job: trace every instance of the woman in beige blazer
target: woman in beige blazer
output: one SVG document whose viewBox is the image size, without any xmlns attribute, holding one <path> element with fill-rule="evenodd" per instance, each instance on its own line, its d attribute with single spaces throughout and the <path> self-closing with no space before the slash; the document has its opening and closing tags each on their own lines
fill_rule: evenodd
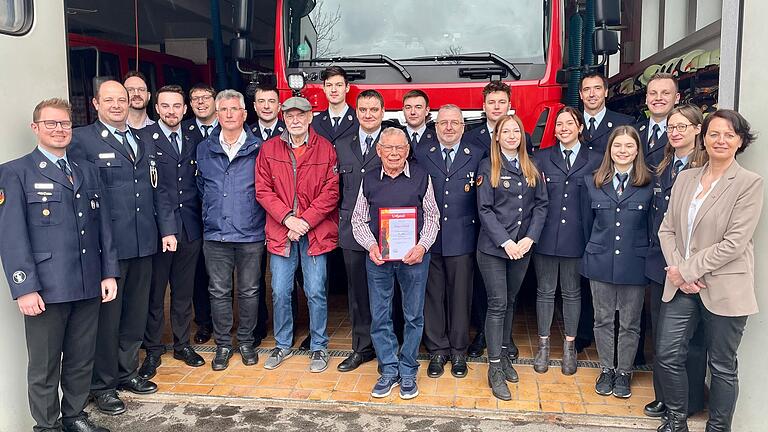
<svg viewBox="0 0 768 432">
<path fill-rule="evenodd" d="M 681 171 L 674 185 L 669 206 L 659 231 L 661 247 L 668 265 L 660 314 L 656 349 L 657 357 L 655 372 L 660 375 L 667 411 L 667 419 L 659 430 L 665 432 L 688 431 L 686 420 L 688 397 L 688 384 L 685 366 L 689 340 L 699 322 L 703 321 L 706 330 L 711 380 L 707 431 L 730 431 L 733 414 L 738 393 L 737 352 L 748 316 L 758 311 L 754 290 L 754 255 L 752 238 L 761 213 L 763 197 L 763 178 L 741 167 L 734 158 L 756 139 L 747 121 L 737 112 L 730 110 L 718 110 L 707 117 L 701 128 L 709 161 L 704 167 Z"/>
</svg>

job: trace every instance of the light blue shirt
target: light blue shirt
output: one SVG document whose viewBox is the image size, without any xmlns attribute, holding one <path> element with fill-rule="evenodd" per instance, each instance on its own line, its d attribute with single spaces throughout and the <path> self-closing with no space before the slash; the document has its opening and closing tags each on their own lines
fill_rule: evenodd
<svg viewBox="0 0 768 432">
<path fill-rule="evenodd" d="M 173 132 L 177 132 L 177 138 L 175 144 L 180 154 L 182 151 L 182 128 L 177 125 L 177 130 L 173 131 L 162 121 L 158 121 L 157 123 L 163 133 L 171 144 L 174 144 L 174 142 L 169 135 Z"/>
<path fill-rule="evenodd" d="M 69 166 L 69 162 L 65 153 L 63 157 L 59 158 L 59 157 L 49 152 L 40 146 L 38 145 L 37 149 L 53 163 L 56 164 L 59 159 L 64 159 L 67 163 Z"/>
<path fill-rule="evenodd" d="M 688 161 L 690 154 L 684 156 L 679 158 L 680 157 L 675 156 L 673 160 L 673 165 L 678 160 L 680 160 L 683 164 L 684 167 L 688 162 Z"/>
<path fill-rule="evenodd" d="M 128 133 L 127 135 L 129 144 L 131 147 L 135 155 L 138 157 L 138 149 L 136 141 L 130 128 L 128 128 Z M 123 145 L 122 137 L 116 133 L 117 129 L 110 125 L 104 124 L 107 129 L 117 140 L 119 142 Z"/>
<path fill-rule="evenodd" d="M 601 123 L 605 115 L 607 110 L 605 106 L 601 109 L 602 110 L 593 116 L 589 114 L 585 111 L 583 115 L 586 129 L 587 128 L 589 128 L 589 120 L 592 118 L 596 119 L 595 120 L 595 124 L 594 128 L 597 129 Z"/>
<path fill-rule="evenodd" d="M 658 124 L 659 126 L 659 130 L 657 134 L 657 139 L 659 138 L 665 133 L 666 129 L 667 122 L 666 118 L 662 120 L 663 121 L 657 123 L 651 118 L 648 125 L 649 129 L 648 136 L 648 141 L 650 141 L 650 134 L 652 133 L 654 124 Z"/>
<path fill-rule="evenodd" d="M 570 166 L 574 166 L 573 165 L 580 150 L 581 145 L 579 141 L 577 141 L 575 145 L 570 149 L 573 153 L 570 156 Z M 564 151 L 567 150 L 564 145 L 560 142 L 560 150 L 563 157 L 564 159 L 565 155 Z"/>
<path fill-rule="evenodd" d="M 625 172 L 629 175 L 628 176 L 627 180 L 625 181 L 624 188 L 626 190 L 632 180 L 632 167 L 630 166 L 629 170 Z M 619 171 L 615 169 L 613 179 L 613 186 L 615 190 L 619 186 L 619 181 L 616 175 L 617 174 L 619 174 Z"/>
<path fill-rule="evenodd" d="M 451 162 L 453 161 L 458 153 L 458 152 L 460 148 L 461 144 L 460 142 L 458 143 L 452 147 L 450 147 L 453 151 L 451 154 Z M 446 149 L 450 149 L 441 143 L 440 144 L 441 155 L 444 161 L 446 156 L 446 155 L 444 151 Z"/>
<path fill-rule="evenodd" d="M 218 125 L 218 119 L 214 118 L 213 122 L 209 125 L 204 125 L 207 126 L 211 126 L 210 130 L 208 130 L 208 132 L 209 136 Z M 195 122 L 202 136 L 204 130 L 203 128 L 204 124 L 200 122 L 201 121 L 197 118 L 196 117 Z"/>
<path fill-rule="evenodd" d="M 357 133 L 359 133 L 359 137 L 361 152 L 361 154 L 365 155 L 367 146 L 365 140 L 369 134 L 365 133 L 360 127 Z M 379 127 L 374 133 L 370 134 L 373 140 L 372 143 L 372 148 L 374 143 L 376 143 L 378 137 L 381 131 L 381 127 Z M 373 152 L 373 147 L 372 150 Z"/>
</svg>

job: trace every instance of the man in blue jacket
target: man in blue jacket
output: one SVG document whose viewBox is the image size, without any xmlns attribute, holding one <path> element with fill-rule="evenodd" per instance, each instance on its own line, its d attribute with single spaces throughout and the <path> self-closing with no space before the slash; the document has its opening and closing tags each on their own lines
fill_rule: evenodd
<svg viewBox="0 0 768 432">
<path fill-rule="evenodd" d="M 38 104 L 33 113 L 32 129 L 37 137 L 37 148 L 28 155 L 0 166 L 0 256 L 12 295 L 24 317 L 28 357 L 28 393 L 31 414 L 36 423 L 33 431 L 102 432 L 109 431 L 93 424 L 83 410 L 88 400 L 101 303 L 112 302 L 117 294 L 116 277 L 120 276 L 117 254 L 112 238 L 110 211 L 106 204 L 97 168 L 87 161 L 73 157 L 67 150 L 72 137 L 71 106 L 64 99 L 47 99 Z M 60 385 L 63 396 L 60 404 L 58 390 Z"/>
<path fill-rule="evenodd" d="M 243 95 L 235 90 L 223 90 L 216 95 L 215 103 L 220 128 L 214 130 L 210 136 L 198 145 L 197 152 L 198 177 L 197 182 L 202 201 L 204 245 L 203 250 L 209 278 L 209 289 L 214 335 L 217 347 L 215 356 L 212 362 L 212 369 L 218 371 L 226 369 L 233 354 L 231 330 L 233 323 L 232 297 L 233 293 L 233 270 L 236 274 L 239 324 L 237 331 L 238 348 L 244 365 L 249 366 L 258 363 L 258 356 L 253 347 L 258 311 L 262 257 L 265 252 L 265 210 L 255 201 L 255 160 L 262 143 L 261 139 L 253 135 L 250 129 L 244 127 L 247 114 Z"/>
</svg>

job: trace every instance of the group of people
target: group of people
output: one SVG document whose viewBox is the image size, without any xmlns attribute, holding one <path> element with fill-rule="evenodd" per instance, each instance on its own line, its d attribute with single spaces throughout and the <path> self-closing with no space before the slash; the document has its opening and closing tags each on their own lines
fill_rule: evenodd
<svg viewBox="0 0 768 432">
<path fill-rule="evenodd" d="M 536 149 L 511 105 L 511 87 L 495 80 L 482 89 L 486 123 L 465 133 L 464 115 L 458 105 L 441 105 L 431 126 L 428 94 L 413 89 L 403 96 L 404 128 L 383 128 L 384 98 L 376 89 L 357 93 L 354 108 L 346 104 L 350 87 L 344 69 L 333 65 L 320 74 L 329 109 L 313 115 L 311 102 L 301 96 L 280 101 L 277 89 L 259 85 L 253 99 L 258 121 L 249 127 L 244 95 L 197 84 L 188 93 L 171 84 L 155 92 L 156 124 L 145 115 L 150 95 L 141 73 L 98 84 L 93 101 L 99 120 L 73 131 L 70 104 L 63 99 L 46 99 L 35 107 L 31 126 L 38 144 L 30 154 L 0 166 L 0 255 L 12 294 L 24 316 L 29 356 L 29 403 L 36 431 L 103 431 L 83 411 L 90 398 L 102 413 L 117 415 L 126 410 L 117 390 L 146 394 L 158 391 L 152 380 L 163 358 L 164 296 L 169 285 L 173 356 L 194 368 L 206 363 L 190 344 L 193 309 L 197 344 L 214 337 L 213 371 L 225 370 L 236 351 L 246 367 L 259 363 L 257 348 L 266 334 L 266 265 L 271 273 L 272 320 L 275 345 L 262 366 L 275 370 L 294 353 L 295 280 L 300 276 L 309 311 L 310 372 L 320 373 L 328 368 L 328 270 L 338 253 L 344 264 L 352 329 L 352 353 L 336 367 L 344 373 L 377 358 L 380 376 L 370 394 L 381 399 L 397 387 L 403 400 L 418 396 L 418 352 L 422 341 L 429 354 L 427 377 L 438 378 L 449 362 L 452 376 L 467 377 L 467 355 L 477 356 L 487 344 L 489 388 L 497 399 L 511 400 L 508 384 L 520 381 L 512 364 L 519 354 L 512 335 L 516 299 L 532 257 L 537 280 L 538 345 L 533 370 L 544 374 L 550 366 L 550 333 L 559 285 L 565 330 L 561 372 L 576 374 L 578 352 L 594 337 L 602 369 L 594 387 L 597 394 L 630 398 L 632 371 L 641 336 L 641 318 L 648 286 L 656 354 L 653 400 L 645 414 L 662 417 L 661 432 L 687 431 L 686 416 L 697 409 L 707 357 L 711 375 L 708 431 L 729 431 L 738 390 L 736 351 L 749 314 L 755 314 L 753 236 L 762 206 L 762 179 L 734 161 L 756 137 L 736 111 L 718 110 L 705 118 L 697 107 L 681 105 L 675 77 L 660 73 L 649 79 L 646 102 L 650 116 L 641 122 L 606 109 L 607 81 L 597 73 L 586 74 L 579 83 L 584 112 L 565 106 L 555 114 L 555 146 Z M 384 215 L 410 213 L 414 233 L 393 247 Z M 184 121 L 188 102 L 195 116 Z M 232 337 L 236 294 L 237 327 Z M 471 325 L 478 331 L 470 344 Z M 139 366 L 140 347 L 147 353 Z"/>
</svg>

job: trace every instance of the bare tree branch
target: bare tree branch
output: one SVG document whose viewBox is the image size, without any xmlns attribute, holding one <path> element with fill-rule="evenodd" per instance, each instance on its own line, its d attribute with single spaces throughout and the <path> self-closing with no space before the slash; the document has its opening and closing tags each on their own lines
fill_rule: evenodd
<svg viewBox="0 0 768 432">
<path fill-rule="evenodd" d="M 320 0 L 310 15 L 310 18 L 314 25 L 317 36 L 316 45 L 316 52 L 315 57 L 327 57 L 339 54 L 340 50 L 333 46 L 338 39 L 338 35 L 334 28 L 340 21 L 342 16 L 341 11 L 341 4 L 337 5 L 336 11 L 330 12 L 324 10 L 324 2 Z"/>
</svg>

